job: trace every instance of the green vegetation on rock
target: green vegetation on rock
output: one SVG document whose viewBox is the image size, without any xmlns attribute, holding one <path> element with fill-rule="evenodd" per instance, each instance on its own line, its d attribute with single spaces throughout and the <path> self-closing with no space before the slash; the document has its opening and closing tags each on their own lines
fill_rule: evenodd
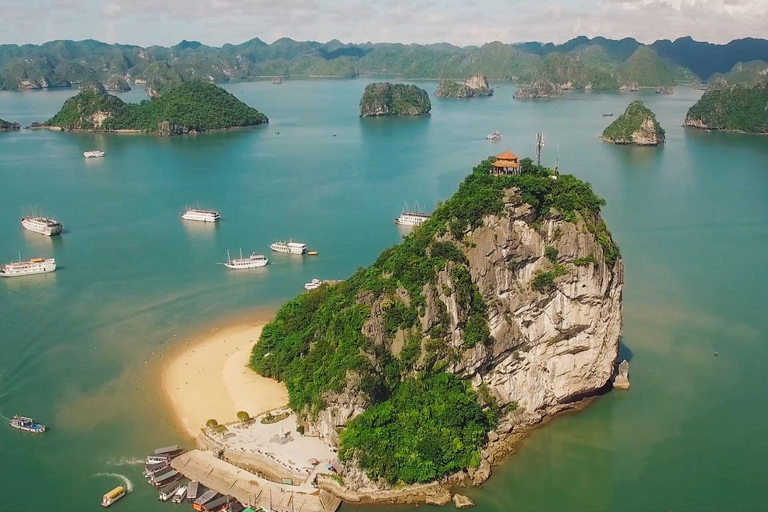
<svg viewBox="0 0 768 512">
<path fill-rule="evenodd" d="M 407 116 L 420 115 L 430 113 L 431 105 L 427 92 L 414 85 L 383 83 L 373 83 L 366 86 L 358 108 L 360 117 L 390 115 Z"/>
<path fill-rule="evenodd" d="M 499 411 L 447 371 L 464 351 L 493 342 L 488 325 L 488 305 L 474 280 L 462 243 L 471 230 L 481 227 L 485 216 L 505 214 L 505 194 L 512 189 L 531 209 L 532 222 L 556 217 L 572 223 L 582 220 L 602 248 L 606 264 L 613 267 L 620 254 L 598 213 L 605 202 L 593 193 L 590 185 L 570 175 L 559 175 L 524 158 L 519 176 L 491 176 L 493 157 L 480 163 L 459 187 L 458 191 L 436 209 L 431 218 L 394 246 L 385 250 L 371 266 L 359 270 L 347 280 L 302 294 L 280 308 L 272 322 L 265 326 L 252 354 L 249 365 L 260 374 L 286 382 L 291 407 L 301 415 L 315 417 L 336 394 L 350 393 L 357 404 L 369 409 L 350 423 L 341 437 L 341 457 L 356 460 L 370 476 L 393 482 L 418 482 L 432 480 L 480 461 L 476 454 Z M 449 346 L 449 312 L 439 293 L 455 298 L 460 347 Z M 430 303 L 435 321 L 424 333 L 420 320 Z M 400 335 L 402 350 L 396 355 L 390 348 Z M 440 274 L 444 286 L 437 287 Z"/>
<path fill-rule="evenodd" d="M 605 129 L 601 139 L 617 144 L 654 145 L 663 144 L 665 140 L 665 132 L 657 120 L 655 114 L 646 107 L 642 101 L 636 100 L 629 105 L 623 114 L 618 117 L 614 122 Z"/>
<path fill-rule="evenodd" d="M 235 96 L 213 84 L 201 82 L 188 82 L 170 88 L 160 97 L 137 104 L 127 104 L 115 96 L 108 94 L 102 85 L 95 83 L 84 84 L 77 95 L 67 100 L 60 111 L 44 124 L 70 130 L 96 130 L 100 131 L 133 130 L 166 135 L 173 135 L 255 125 L 268 122 L 267 116 L 238 100 Z"/>
<path fill-rule="evenodd" d="M 736 86 L 725 89 L 707 91 L 688 111 L 685 123 L 688 126 L 706 129 L 740 131 L 754 133 L 768 133 L 768 84 L 750 88 Z"/>
<path fill-rule="evenodd" d="M 9 122 L 2 119 L 0 119 L 0 131 L 10 131 L 19 130 L 21 126 L 17 123 L 13 122 Z"/>
<path fill-rule="evenodd" d="M 765 84 L 768 77 L 768 62 L 758 60 L 744 63 L 739 62 L 727 73 L 713 75 L 709 81 L 709 90 L 724 89 L 735 86 L 750 88 Z"/>
</svg>

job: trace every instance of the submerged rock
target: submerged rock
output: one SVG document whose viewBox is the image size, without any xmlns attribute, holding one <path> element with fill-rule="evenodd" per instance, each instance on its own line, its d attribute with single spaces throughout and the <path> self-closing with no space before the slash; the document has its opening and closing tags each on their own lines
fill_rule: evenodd
<svg viewBox="0 0 768 512">
<path fill-rule="evenodd" d="M 477 74 L 466 79 L 463 84 L 458 83 L 451 80 L 442 80 L 439 85 L 434 95 L 442 98 L 459 98 L 463 99 L 468 98 L 493 95 L 493 89 L 489 87 L 488 81 L 486 76 L 481 74 Z"/>
<path fill-rule="evenodd" d="M 624 113 L 605 129 L 601 137 L 604 141 L 623 145 L 656 146 L 665 142 L 665 132 L 657 120 L 655 114 L 645 106 L 642 101 L 633 101 L 627 108 Z"/>
<path fill-rule="evenodd" d="M 623 390 L 628 390 L 630 387 L 630 383 L 628 379 L 629 363 L 627 360 L 623 360 L 618 367 L 618 372 L 614 380 L 613 385 L 614 389 Z"/>
</svg>

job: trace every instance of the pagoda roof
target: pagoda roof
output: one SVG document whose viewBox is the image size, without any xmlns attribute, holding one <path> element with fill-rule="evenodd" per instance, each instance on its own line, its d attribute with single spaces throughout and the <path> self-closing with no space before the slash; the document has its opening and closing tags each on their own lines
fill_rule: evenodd
<svg viewBox="0 0 768 512">
<path fill-rule="evenodd" d="M 496 158 L 500 160 L 518 160 L 518 155 L 514 154 L 507 150 L 502 153 L 498 155 L 496 155 Z"/>
<path fill-rule="evenodd" d="M 515 168 L 520 167 L 520 163 L 515 160 L 506 160 L 498 159 L 492 164 L 494 167 L 505 168 Z"/>
</svg>

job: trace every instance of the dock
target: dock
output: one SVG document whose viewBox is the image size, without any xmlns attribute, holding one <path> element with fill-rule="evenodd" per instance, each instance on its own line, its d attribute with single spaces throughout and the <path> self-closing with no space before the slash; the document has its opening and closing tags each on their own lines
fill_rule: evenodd
<svg viewBox="0 0 768 512">
<path fill-rule="evenodd" d="M 190 480 L 198 481 L 201 485 L 225 495 L 231 495 L 241 503 L 255 509 L 262 508 L 278 512 L 335 512 L 341 504 L 341 500 L 329 492 L 306 485 L 294 486 L 272 482 L 215 457 L 212 452 L 193 450 L 183 454 L 172 461 L 171 466 Z"/>
</svg>

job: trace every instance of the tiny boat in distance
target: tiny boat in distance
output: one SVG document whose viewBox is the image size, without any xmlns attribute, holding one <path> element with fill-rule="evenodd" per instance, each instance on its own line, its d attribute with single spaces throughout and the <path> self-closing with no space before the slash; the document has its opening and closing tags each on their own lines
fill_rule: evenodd
<svg viewBox="0 0 768 512">
<path fill-rule="evenodd" d="M 418 203 L 417 204 L 417 210 L 409 210 L 407 202 L 403 211 L 400 216 L 397 217 L 394 222 L 398 225 L 409 226 L 416 226 L 428 221 L 431 215 L 419 210 Z"/>
<path fill-rule="evenodd" d="M 318 251 L 308 251 L 307 254 L 309 256 L 316 256 L 318 255 Z"/>
<path fill-rule="evenodd" d="M 311 291 L 320 287 L 323 283 L 323 281 L 318 279 L 312 279 L 312 280 L 304 285 L 305 290 L 310 291 Z"/>
<path fill-rule="evenodd" d="M 58 220 L 41 216 L 28 216 L 22 217 L 21 222 L 23 228 L 36 233 L 48 236 L 52 236 L 59 235 L 62 230 L 62 225 Z"/>
<path fill-rule="evenodd" d="M 274 242 L 269 246 L 272 251 L 284 253 L 295 254 L 300 255 L 306 253 L 306 244 L 297 242 L 294 243 L 292 239 L 287 242 L 282 241 Z"/>
<path fill-rule="evenodd" d="M 282 84 L 282 78 L 280 77 L 276 77 L 272 79 L 272 84 L 273 84 L 277 85 Z"/>
<path fill-rule="evenodd" d="M 97 158 L 101 158 L 105 156 L 105 152 L 97 150 L 93 150 L 95 151 L 86 151 L 82 154 L 86 159 Z"/>
<path fill-rule="evenodd" d="M 117 501 L 126 495 L 126 489 L 122 486 L 118 486 L 104 495 L 101 503 L 102 507 L 109 507 Z"/>
<path fill-rule="evenodd" d="M 489 140 L 494 141 L 501 140 L 502 136 L 500 132 L 498 131 L 494 131 L 486 136 L 486 139 Z"/>
<path fill-rule="evenodd" d="M 15 277 L 33 275 L 54 272 L 56 269 L 56 263 L 54 258 L 33 258 L 27 261 L 12 262 L 4 265 L 0 265 L 0 277 Z"/>
<path fill-rule="evenodd" d="M 201 209 L 187 208 L 183 214 L 181 215 L 182 219 L 191 221 L 208 222 L 214 223 L 220 221 L 220 212 L 213 210 L 205 210 Z"/>
<path fill-rule="evenodd" d="M 27 432 L 34 433 L 44 433 L 47 429 L 44 425 L 36 423 L 31 418 L 15 415 L 9 421 L 9 425 L 14 428 Z"/>
<path fill-rule="evenodd" d="M 234 259 L 230 257 L 229 251 L 227 251 L 227 262 L 221 264 L 232 270 L 237 270 L 257 268 L 267 266 L 269 259 L 265 256 L 260 254 L 252 253 L 250 257 L 244 258 L 242 254 L 242 250 L 240 250 L 240 258 L 236 258 Z"/>
<path fill-rule="evenodd" d="M 614 113 L 612 112 L 603 112 L 602 115 L 602 117 L 613 117 L 614 115 Z"/>
</svg>

